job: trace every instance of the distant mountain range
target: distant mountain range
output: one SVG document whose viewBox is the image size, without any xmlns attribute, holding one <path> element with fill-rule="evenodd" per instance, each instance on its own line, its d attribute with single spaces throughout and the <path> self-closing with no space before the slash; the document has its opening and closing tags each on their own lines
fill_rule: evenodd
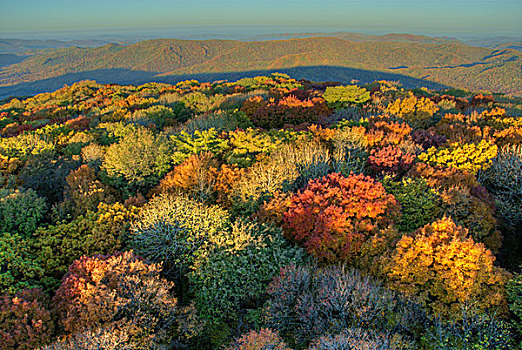
<svg viewBox="0 0 522 350">
<path fill-rule="evenodd" d="M 351 80 L 392 79 L 401 81 L 410 87 L 415 86 L 438 87 L 449 86 L 474 90 L 499 92 L 522 96 L 522 54 L 519 50 L 522 43 L 503 43 L 491 48 L 467 45 L 453 38 L 439 38 L 402 34 L 393 34 L 378 36 L 342 32 L 338 33 L 280 34 L 274 36 L 273 40 L 251 41 L 216 40 L 186 40 L 166 39 L 148 40 L 130 44 L 108 44 L 96 47 L 67 47 L 32 51 L 22 55 L 0 55 L 0 96 L 21 95 L 53 90 L 61 85 L 81 79 L 95 79 L 101 82 L 129 84 L 150 81 L 173 82 L 190 77 L 205 79 L 225 79 L 250 75 L 262 71 L 285 71 L 299 75 L 293 77 L 320 80 L 333 80 L 347 83 Z"/>
</svg>

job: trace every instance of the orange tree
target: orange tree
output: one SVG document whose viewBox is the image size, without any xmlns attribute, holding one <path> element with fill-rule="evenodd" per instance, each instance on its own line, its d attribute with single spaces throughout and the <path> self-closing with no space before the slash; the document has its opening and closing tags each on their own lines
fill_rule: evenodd
<svg viewBox="0 0 522 350">
<path fill-rule="evenodd" d="M 393 218 L 397 216 L 399 211 L 399 206 L 392 195 L 387 194 L 382 184 L 367 176 L 350 174 L 347 178 L 338 173 L 334 173 L 317 180 L 310 181 L 305 189 L 301 191 L 292 198 L 290 208 L 284 213 L 283 226 L 287 237 L 304 245 L 309 253 L 319 259 L 328 262 L 348 260 L 356 253 L 366 237 L 393 222 Z"/>
</svg>

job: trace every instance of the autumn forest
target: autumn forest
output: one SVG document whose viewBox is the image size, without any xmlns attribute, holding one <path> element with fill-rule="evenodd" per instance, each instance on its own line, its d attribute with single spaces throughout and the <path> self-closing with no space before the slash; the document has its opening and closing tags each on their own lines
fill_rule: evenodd
<svg viewBox="0 0 522 350">
<path fill-rule="evenodd" d="M 83 81 L 31 97 L 5 99 L 0 108 L 0 349 L 249 349 L 325 349 L 515 349 L 522 341 L 522 236 L 522 99 L 501 94 L 482 94 L 460 89 L 406 89 L 394 81 L 377 81 L 361 86 L 293 79 L 284 73 L 203 84 L 193 79 L 174 84 L 117 85 Z"/>
</svg>

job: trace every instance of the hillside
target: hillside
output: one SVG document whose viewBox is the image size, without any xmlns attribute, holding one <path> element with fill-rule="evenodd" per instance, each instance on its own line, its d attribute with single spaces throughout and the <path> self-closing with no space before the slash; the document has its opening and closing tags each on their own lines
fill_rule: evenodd
<svg viewBox="0 0 522 350">
<path fill-rule="evenodd" d="M 213 74 L 212 78 L 228 78 L 228 74 L 236 72 L 270 71 L 303 67 L 315 67 L 315 79 L 344 81 L 340 79 L 341 75 L 331 68 L 350 68 L 372 72 L 391 73 L 417 79 L 416 86 L 430 86 L 428 82 L 475 90 L 483 90 L 522 95 L 522 53 L 511 49 L 492 50 L 439 39 L 439 41 L 424 43 L 422 37 L 410 36 L 409 42 L 385 41 L 356 41 L 335 37 L 316 37 L 279 40 L 246 42 L 226 40 L 209 40 L 205 41 L 165 39 L 144 41 L 129 45 L 110 44 L 94 48 L 70 47 L 35 54 L 20 62 L 0 68 L 0 96 L 36 93 L 55 88 L 71 81 L 63 79 L 73 74 L 72 79 L 99 79 L 105 77 L 105 82 L 124 83 L 139 83 L 147 81 L 174 82 L 188 75 Z M 388 40 L 405 41 L 406 35 L 389 35 Z M 120 72 L 110 70 L 125 70 L 124 78 L 120 78 Z M 326 71 L 320 67 L 330 67 Z"/>
</svg>

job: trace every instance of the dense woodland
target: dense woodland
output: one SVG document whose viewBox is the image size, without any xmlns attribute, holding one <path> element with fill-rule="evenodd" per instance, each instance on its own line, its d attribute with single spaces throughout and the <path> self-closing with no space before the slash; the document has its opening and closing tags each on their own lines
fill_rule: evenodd
<svg viewBox="0 0 522 350">
<path fill-rule="evenodd" d="M 174 85 L 151 83 L 139 86 L 104 85 L 85 81 L 30 98 L 4 100 L 0 113 L 0 349 L 315 349 L 512 349 L 520 346 L 522 327 L 522 242 L 522 100 L 502 95 L 486 96 L 463 90 L 405 90 L 395 82 L 379 81 L 363 86 L 297 81 L 281 73 L 229 82 L 200 83 L 192 79 Z"/>
</svg>

